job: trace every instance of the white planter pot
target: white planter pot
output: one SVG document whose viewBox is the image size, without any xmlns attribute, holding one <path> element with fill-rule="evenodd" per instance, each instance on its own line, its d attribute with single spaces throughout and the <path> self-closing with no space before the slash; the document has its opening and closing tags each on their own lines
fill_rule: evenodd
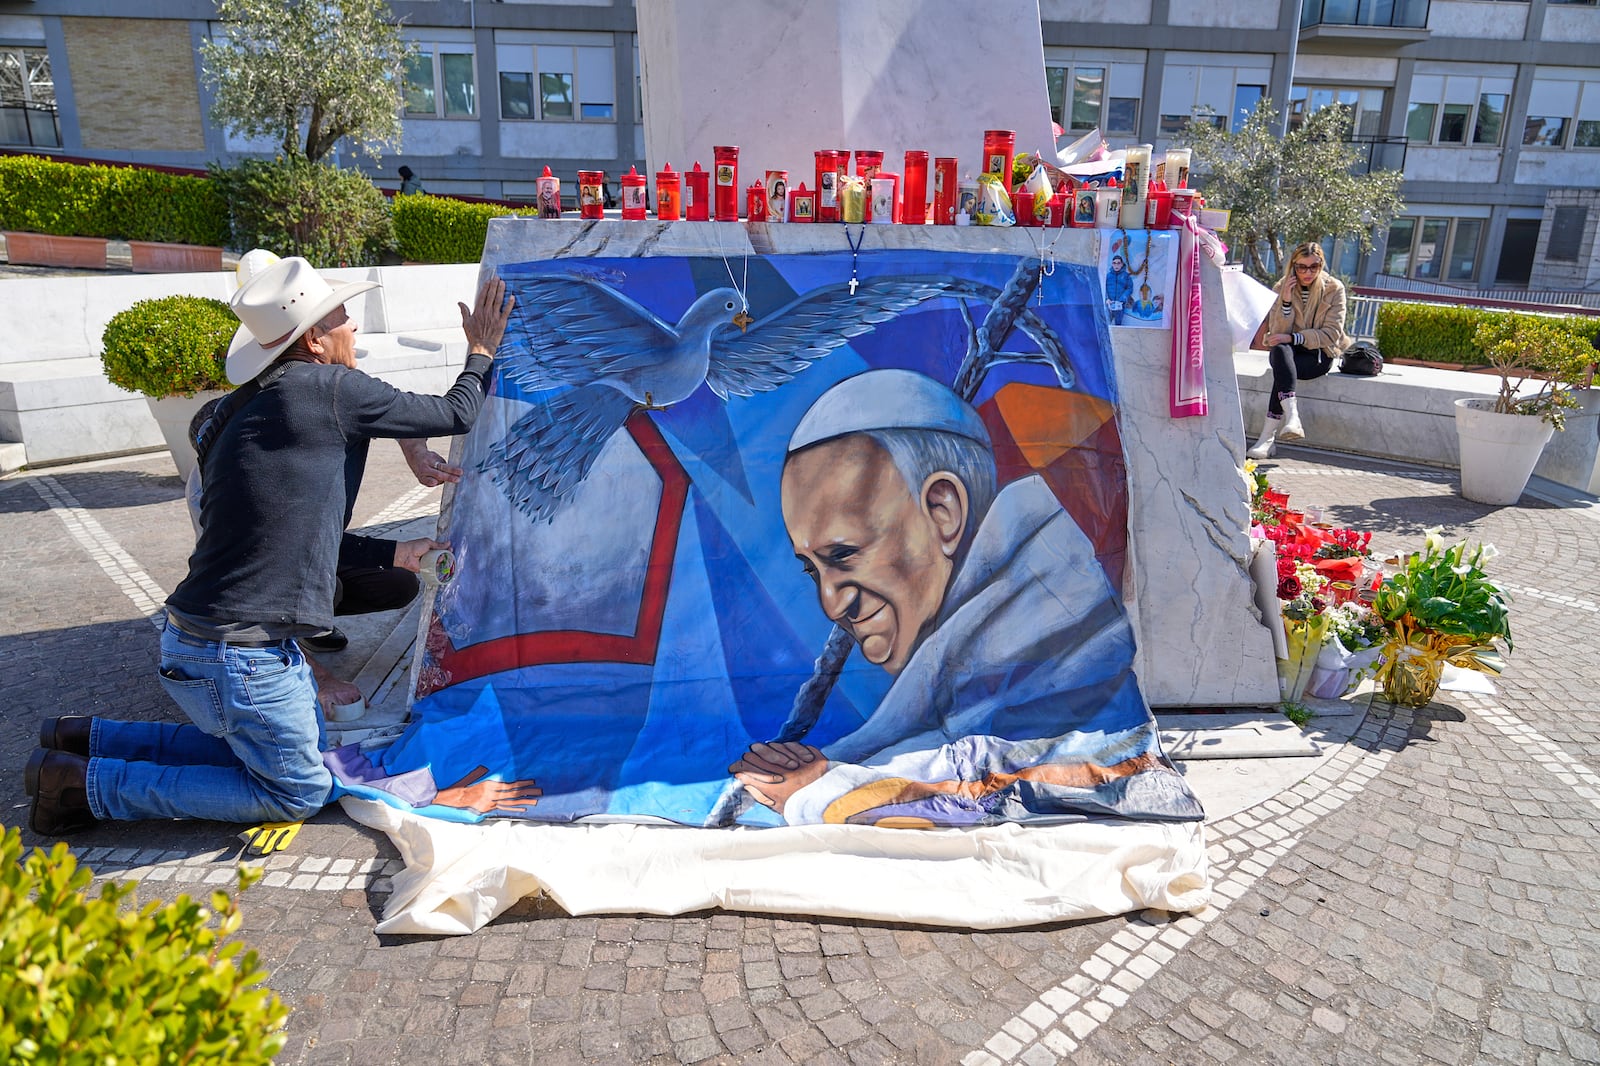
<svg viewBox="0 0 1600 1066">
<path fill-rule="evenodd" d="M 1461 493 L 1468 500 L 1487 504 L 1508 505 L 1517 503 L 1546 444 L 1554 433 L 1554 427 L 1543 419 L 1530 415 L 1504 414 L 1493 412 L 1493 399 L 1474 397 L 1455 400 L 1456 424 L 1460 448 Z"/>
<path fill-rule="evenodd" d="M 177 468 L 180 479 L 186 483 L 197 460 L 188 439 L 189 425 L 195 414 L 206 402 L 226 395 L 225 391 L 204 391 L 189 397 L 146 398 L 151 412 L 158 424 Z"/>
</svg>

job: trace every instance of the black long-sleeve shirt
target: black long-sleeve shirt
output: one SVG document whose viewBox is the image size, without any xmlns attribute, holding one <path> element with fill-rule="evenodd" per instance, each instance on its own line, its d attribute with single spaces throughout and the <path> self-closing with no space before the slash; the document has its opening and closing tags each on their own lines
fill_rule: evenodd
<svg viewBox="0 0 1600 1066">
<path fill-rule="evenodd" d="M 328 364 L 291 362 L 228 420 L 204 459 L 201 534 L 189 561 L 189 574 L 166 600 L 181 627 L 212 639 L 281 639 L 314 633 L 332 627 L 335 571 L 340 558 L 355 565 L 392 564 L 395 542 L 346 534 L 364 472 L 371 438 L 409 438 L 462 433 L 472 426 L 482 406 L 491 359 L 475 353 L 445 396 L 406 393 L 359 371 Z"/>
</svg>

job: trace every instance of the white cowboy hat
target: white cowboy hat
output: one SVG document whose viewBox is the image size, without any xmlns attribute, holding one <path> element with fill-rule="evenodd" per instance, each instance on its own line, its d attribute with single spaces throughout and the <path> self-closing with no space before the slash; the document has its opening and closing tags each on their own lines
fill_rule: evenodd
<svg viewBox="0 0 1600 1066">
<path fill-rule="evenodd" d="M 229 302 L 242 325 L 230 344 L 225 363 L 227 378 L 235 385 L 247 384 L 263 371 L 305 331 L 354 296 L 379 286 L 377 282 L 363 281 L 330 286 L 303 257 L 291 257 L 270 262 L 258 249 L 242 258 L 238 269 L 241 276 L 249 275 Z"/>
</svg>

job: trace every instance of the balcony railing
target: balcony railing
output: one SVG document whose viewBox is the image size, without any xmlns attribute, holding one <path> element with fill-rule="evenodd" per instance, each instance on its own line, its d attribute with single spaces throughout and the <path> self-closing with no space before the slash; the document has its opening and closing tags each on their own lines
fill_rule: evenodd
<svg viewBox="0 0 1600 1066">
<path fill-rule="evenodd" d="M 0 144 L 19 146 L 59 148 L 61 144 L 56 109 L 36 106 L 18 105 L 0 105 Z"/>
<path fill-rule="evenodd" d="M 1305 0 L 1301 21 L 1301 29 L 1320 25 L 1381 27 L 1419 29 L 1426 28 L 1429 14 L 1429 0 Z"/>
<path fill-rule="evenodd" d="M 1359 160 L 1352 168 L 1352 173 L 1359 174 L 1369 173 L 1376 170 L 1404 171 L 1408 141 L 1406 136 L 1353 136 L 1348 139 L 1359 155 Z"/>
</svg>

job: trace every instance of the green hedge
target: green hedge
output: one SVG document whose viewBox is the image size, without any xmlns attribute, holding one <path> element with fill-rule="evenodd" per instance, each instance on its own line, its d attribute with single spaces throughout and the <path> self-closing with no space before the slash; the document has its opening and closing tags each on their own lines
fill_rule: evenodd
<svg viewBox="0 0 1600 1066">
<path fill-rule="evenodd" d="M 32 156 L 0 156 L 0 229 L 53 235 L 109 238 L 121 236 L 113 191 L 118 169 L 96 165 L 82 166 L 60 163 Z"/>
<path fill-rule="evenodd" d="M 395 196 L 393 203 L 393 220 L 395 237 L 401 257 L 406 260 L 425 263 L 476 263 L 481 260 L 489 219 L 515 213 L 513 208 L 491 204 L 471 203 L 423 195 Z"/>
<path fill-rule="evenodd" d="M 116 386 L 157 398 L 194 395 L 198 391 L 229 389 L 224 360 L 229 343 L 240 324 L 227 303 L 216 299 L 180 295 L 139 301 L 111 318 L 102 335 L 102 362 L 108 380 Z"/>
<path fill-rule="evenodd" d="M 135 168 L 68 164 L 33 156 L 0 156 L 0 229 L 50 234 L 207 245 L 223 245 L 228 235 L 227 207 L 217 186 L 208 178 Z"/>
<path fill-rule="evenodd" d="M 1377 346 L 1387 358 L 1404 358 L 1471 365 L 1489 365 L 1489 360 L 1473 341 L 1479 325 L 1511 317 L 1515 312 L 1457 305 L 1429 304 L 1385 300 L 1380 306 L 1376 330 Z M 1551 316 L 1551 320 L 1575 335 L 1592 340 L 1600 333 L 1600 316 Z"/>
</svg>

